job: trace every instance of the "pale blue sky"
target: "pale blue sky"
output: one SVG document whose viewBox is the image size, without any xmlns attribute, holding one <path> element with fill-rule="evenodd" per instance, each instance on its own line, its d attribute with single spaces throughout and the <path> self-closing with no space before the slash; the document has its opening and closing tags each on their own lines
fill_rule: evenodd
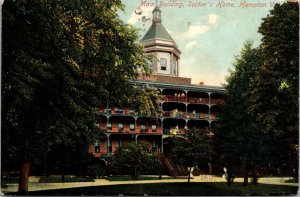
<svg viewBox="0 0 300 197">
<path fill-rule="evenodd" d="M 260 44 L 261 36 L 257 31 L 262 21 L 262 18 L 267 16 L 272 7 L 269 2 L 282 2 L 282 0 L 215 0 L 196 0 L 192 1 L 188 0 L 158 0 L 158 4 L 163 3 L 168 6 L 161 7 L 162 13 L 162 23 L 168 31 L 177 44 L 182 53 L 180 61 L 180 76 L 192 78 L 192 83 L 197 85 L 200 81 L 204 81 L 205 85 L 220 85 L 225 82 L 225 78 L 228 74 L 228 70 L 234 61 L 235 56 L 239 54 L 246 40 L 253 40 L 256 47 Z M 122 0 L 126 7 L 124 12 L 119 12 L 120 17 L 127 23 L 129 23 L 140 30 L 141 37 L 145 34 L 151 24 L 153 6 L 149 5 L 156 2 L 155 0 Z M 254 5 L 253 3 L 258 3 L 266 5 L 266 7 L 251 7 L 245 8 L 239 7 L 242 2 Z M 189 7 L 190 2 L 197 3 L 197 2 L 208 3 L 203 7 Z M 236 7 L 217 7 L 220 2 L 233 5 Z M 151 19 L 145 22 L 141 19 L 144 16 Z M 180 8 L 174 4 L 180 4 L 185 6 Z M 134 12 L 142 12 L 141 16 Z"/>
</svg>

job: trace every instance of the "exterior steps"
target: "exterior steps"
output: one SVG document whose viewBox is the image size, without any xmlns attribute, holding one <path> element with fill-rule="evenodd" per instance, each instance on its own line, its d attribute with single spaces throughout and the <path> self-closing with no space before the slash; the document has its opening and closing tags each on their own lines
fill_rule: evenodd
<svg viewBox="0 0 300 197">
<path fill-rule="evenodd" d="M 172 176 L 175 178 L 178 176 L 186 176 L 188 175 L 188 171 L 187 168 L 181 165 L 175 165 L 171 159 L 166 157 L 162 152 L 161 154 L 160 152 L 159 157 L 162 162 L 167 168 Z"/>
</svg>

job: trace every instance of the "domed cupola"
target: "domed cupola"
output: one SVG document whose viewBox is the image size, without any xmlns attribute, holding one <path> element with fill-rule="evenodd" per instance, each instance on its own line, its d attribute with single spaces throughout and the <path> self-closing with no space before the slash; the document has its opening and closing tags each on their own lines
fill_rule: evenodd
<svg viewBox="0 0 300 197">
<path fill-rule="evenodd" d="M 149 62 L 149 66 L 153 69 L 153 74 L 158 75 L 179 76 L 179 61 L 181 52 L 175 42 L 162 24 L 162 20 L 161 16 L 162 10 L 156 5 L 152 12 L 153 16 L 152 20 L 152 24 L 146 33 L 141 40 L 141 44 L 143 45 L 145 53 L 153 56 L 152 62 Z"/>
</svg>

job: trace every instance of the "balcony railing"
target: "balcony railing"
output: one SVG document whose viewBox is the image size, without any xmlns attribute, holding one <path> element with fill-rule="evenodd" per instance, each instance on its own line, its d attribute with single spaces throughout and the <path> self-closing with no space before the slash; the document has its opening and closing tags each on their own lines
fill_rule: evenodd
<svg viewBox="0 0 300 197">
<path fill-rule="evenodd" d="M 100 129 L 102 132 L 120 133 L 128 134 L 131 133 L 159 133 L 161 132 L 160 125 L 152 125 L 148 126 L 142 125 L 138 125 L 136 128 L 134 124 L 128 124 L 130 125 L 124 124 L 118 124 L 114 123 L 112 124 L 107 124 L 107 126 L 101 124 Z"/>
<path fill-rule="evenodd" d="M 226 102 L 222 99 L 211 99 L 211 104 L 223 104 Z"/>
<path fill-rule="evenodd" d="M 190 97 L 183 97 L 171 95 L 164 95 L 163 100 L 164 101 L 170 101 L 181 102 L 185 102 L 194 104 L 224 104 L 224 100 L 222 99 L 210 99 L 210 103 L 209 102 L 209 98 Z"/>
<path fill-rule="evenodd" d="M 186 130 L 183 128 L 174 128 L 168 129 L 164 128 L 163 130 L 163 134 L 166 135 L 182 135 L 186 133 Z"/>
<path fill-rule="evenodd" d="M 174 118 L 192 119 L 198 119 L 213 120 L 217 120 L 217 118 L 216 114 L 197 113 L 191 113 L 172 111 L 165 111 L 161 113 L 161 117 Z"/>
<path fill-rule="evenodd" d="M 204 104 L 209 104 L 209 98 L 204 98 L 192 97 L 188 97 L 187 99 L 188 103 Z"/>
<path fill-rule="evenodd" d="M 171 95 L 164 95 L 163 98 L 164 101 L 173 101 L 182 102 L 186 102 L 186 97 L 177 96 Z"/>
</svg>

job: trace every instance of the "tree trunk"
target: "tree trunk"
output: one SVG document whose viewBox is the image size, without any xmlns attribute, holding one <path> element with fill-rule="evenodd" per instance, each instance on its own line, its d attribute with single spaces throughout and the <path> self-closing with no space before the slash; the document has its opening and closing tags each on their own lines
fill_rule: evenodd
<svg viewBox="0 0 300 197">
<path fill-rule="evenodd" d="M 243 173 L 244 179 L 243 186 L 247 186 L 248 184 L 248 168 L 246 163 L 244 163 L 243 169 Z"/>
<path fill-rule="evenodd" d="M 61 165 L 62 163 L 61 168 L 61 182 L 64 183 L 65 181 L 65 164 L 63 160 L 62 162 Z"/>
<path fill-rule="evenodd" d="M 61 181 L 63 184 L 65 181 L 65 174 L 66 173 L 62 172 Z"/>
<path fill-rule="evenodd" d="M 189 167 L 188 182 L 189 184 L 190 182 L 190 177 L 192 169 L 192 167 Z"/>
<path fill-rule="evenodd" d="M 25 194 L 28 192 L 28 184 L 29 180 L 30 164 L 31 166 L 30 162 L 25 160 L 25 162 L 24 160 L 21 166 L 21 169 L 19 177 L 19 181 L 18 194 L 24 195 Z"/>
<path fill-rule="evenodd" d="M 212 164 L 210 163 L 208 163 L 209 171 L 209 173 L 207 174 L 212 175 Z"/>
</svg>

